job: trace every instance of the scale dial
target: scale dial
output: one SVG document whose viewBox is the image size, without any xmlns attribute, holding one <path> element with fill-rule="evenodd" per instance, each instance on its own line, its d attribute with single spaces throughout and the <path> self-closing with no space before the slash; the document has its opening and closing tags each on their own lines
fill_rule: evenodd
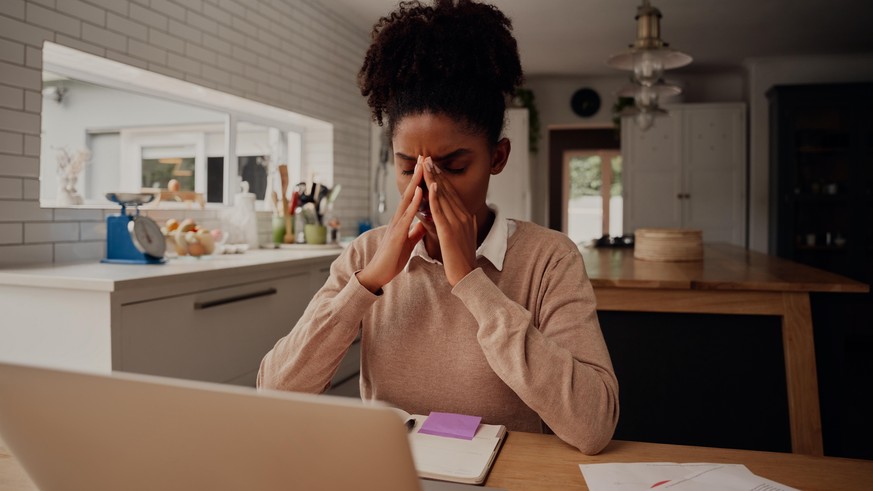
<svg viewBox="0 0 873 491">
<path fill-rule="evenodd" d="M 140 252 L 156 258 L 163 258 L 166 248 L 166 242 L 159 226 L 151 219 L 142 215 L 132 215 L 128 224 L 128 229 L 134 246 Z"/>
</svg>

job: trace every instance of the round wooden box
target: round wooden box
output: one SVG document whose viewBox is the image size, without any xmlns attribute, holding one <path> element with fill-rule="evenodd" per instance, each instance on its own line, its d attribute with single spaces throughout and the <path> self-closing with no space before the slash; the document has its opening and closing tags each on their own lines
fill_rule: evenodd
<svg viewBox="0 0 873 491">
<path fill-rule="evenodd" d="M 635 235 L 634 258 L 642 260 L 655 261 L 699 261 L 703 259 L 703 243 L 701 230 L 661 228 L 642 228 L 636 230 Z"/>
</svg>

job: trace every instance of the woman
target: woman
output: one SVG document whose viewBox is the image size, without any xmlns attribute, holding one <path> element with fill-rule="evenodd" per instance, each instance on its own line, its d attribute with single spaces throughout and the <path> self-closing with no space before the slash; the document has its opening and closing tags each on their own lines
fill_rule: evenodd
<svg viewBox="0 0 873 491">
<path fill-rule="evenodd" d="M 511 220 L 485 204 L 490 176 L 503 171 L 511 149 L 509 140 L 500 138 L 507 99 L 523 79 L 510 21 L 494 7 L 465 0 L 440 0 L 432 7 L 409 1 L 375 25 L 371 44 L 358 80 L 379 125 L 387 117 L 401 202 L 390 224 L 359 236 L 332 265 L 330 278 L 315 296 L 294 329 L 264 357 L 258 379 L 259 387 L 323 393 L 353 340 L 361 333 L 361 397 L 386 401 L 411 413 L 450 412 L 481 416 L 483 423 L 504 424 L 511 430 L 535 432 L 551 431 L 589 455 L 600 451 L 611 439 L 618 417 L 618 386 L 596 316 L 594 295 L 577 247 L 564 235 L 527 222 Z"/>
</svg>

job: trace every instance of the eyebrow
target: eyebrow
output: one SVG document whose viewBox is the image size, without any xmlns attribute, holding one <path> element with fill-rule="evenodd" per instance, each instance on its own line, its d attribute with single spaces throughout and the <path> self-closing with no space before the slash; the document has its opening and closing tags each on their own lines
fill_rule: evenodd
<svg viewBox="0 0 873 491">
<path fill-rule="evenodd" d="M 464 148 L 460 148 L 442 156 L 432 156 L 432 160 L 438 162 L 449 160 L 465 155 L 471 154 L 472 150 Z M 399 152 L 395 152 L 395 156 L 403 160 L 416 161 L 418 156 L 415 157 L 409 156 Z"/>
</svg>

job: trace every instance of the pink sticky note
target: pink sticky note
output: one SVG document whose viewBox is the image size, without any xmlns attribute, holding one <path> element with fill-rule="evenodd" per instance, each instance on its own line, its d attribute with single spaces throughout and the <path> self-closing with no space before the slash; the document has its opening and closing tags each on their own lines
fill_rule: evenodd
<svg viewBox="0 0 873 491">
<path fill-rule="evenodd" d="M 464 415 L 451 413 L 431 412 L 419 430 L 419 433 L 470 440 L 474 437 L 482 417 Z"/>
</svg>

